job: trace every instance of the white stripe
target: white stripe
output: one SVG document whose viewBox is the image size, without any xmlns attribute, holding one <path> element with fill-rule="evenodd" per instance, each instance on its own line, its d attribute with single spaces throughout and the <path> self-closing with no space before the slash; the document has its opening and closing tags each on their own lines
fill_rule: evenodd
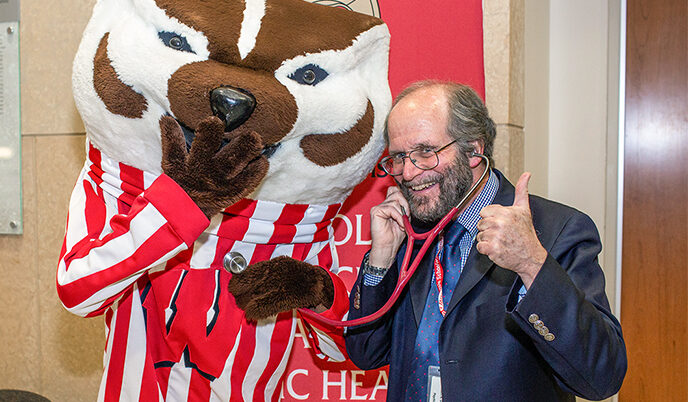
<svg viewBox="0 0 688 402">
<path fill-rule="evenodd" d="M 328 266 L 321 261 L 321 254 L 323 251 L 324 247 L 328 246 L 328 242 L 326 241 L 321 242 L 313 243 L 307 255 L 303 261 L 313 265 L 317 265 L 325 268 Z"/>
<path fill-rule="evenodd" d="M 245 374 L 244 380 L 242 384 L 242 396 L 245 401 L 253 401 L 253 394 L 255 390 L 257 382 L 267 366 L 271 352 L 270 345 L 276 321 L 276 316 L 263 320 L 259 320 L 256 325 L 255 345 L 254 354 L 249 366 Z"/>
<path fill-rule="evenodd" d="M 134 401 L 139 400 L 147 350 L 146 345 L 146 334 L 142 308 L 140 301 L 138 286 L 134 284 L 131 298 L 132 302 L 129 326 L 127 334 L 127 342 L 123 373 L 122 384 L 127 384 L 122 389 L 120 399 Z M 126 396 L 126 398 L 121 397 Z"/>
<path fill-rule="evenodd" d="M 325 355 L 329 356 L 332 360 L 340 362 L 345 360 L 344 356 L 333 340 L 324 332 L 315 327 L 311 327 L 314 331 L 319 341 L 318 345 L 320 349 Z"/>
<path fill-rule="evenodd" d="M 294 236 L 294 242 L 299 243 L 309 243 L 313 241 L 317 228 L 315 224 L 323 221 L 328 208 L 322 208 L 311 206 L 309 206 L 300 223 L 296 225 L 296 232 Z"/>
<path fill-rule="evenodd" d="M 171 367 L 168 382 L 168 387 L 166 397 L 167 400 L 172 401 L 188 401 L 190 383 L 193 369 L 185 367 L 184 362 L 184 354 L 182 354 L 181 360 Z"/>
<path fill-rule="evenodd" d="M 111 318 L 110 325 L 108 333 L 107 343 L 104 360 L 104 365 L 103 363 L 104 370 L 99 390 L 98 398 L 98 402 L 104 401 L 105 391 L 108 377 L 107 377 L 109 370 L 109 365 L 111 360 L 113 344 L 116 329 L 115 328 L 116 321 L 117 317 L 117 313 L 116 304 L 112 307 L 113 314 Z"/>
<path fill-rule="evenodd" d="M 233 347 L 228 357 L 224 368 L 220 376 L 211 383 L 211 396 L 209 402 L 224 402 L 230 400 L 231 390 L 231 377 L 234 360 L 240 343 L 242 333 L 240 329 L 235 338 Z"/>
<path fill-rule="evenodd" d="M 274 222 L 278 220 L 281 215 L 284 208 L 287 205 L 285 204 L 270 202 L 256 201 L 256 207 L 251 217 L 253 219 L 258 219 L 262 221 Z"/>
<path fill-rule="evenodd" d="M 69 205 L 68 214 L 67 230 L 65 234 L 65 246 L 68 253 L 75 244 L 87 236 L 86 213 L 85 207 L 87 200 L 85 192 L 83 188 L 84 184 L 87 180 L 85 176 L 85 170 L 82 170 L 71 196 Z M 89 185 L 96 187 L 93 183 L 89 181 Z"/>
<path fill-rule="evenodd" d="M 294 245 L 292 244 L 280 244 L 275 247 L 275 248 L 270 258 L 273 259 L 280 256 L 284 256 L 293 257 L 294 255 Z"/>
<path fill-rule="evenodd" d="M 332 264 L 329 271 L 335 274 L 339 274 L 339 266 L 340 268 L 338 257 L 338 252 L 334 241 L 334 237 L 331 235 L 328 242 L 330 249 Z"/>
<path fill-rule="evenodd" d="M 291 352 L 294 340 L 294 335 L 296 327 L 297 317 L 297 313 L 295 309 L 292 314 L 292 324 L 288 344 L 280 362 L 276 369 L 272 374 L 266 385 L 264 396 L 264 401 L 271 401 L 281 378 L 286 368 Z"/>
<path fill-rule="evenodd" d="M 244 11 L 244 18 L 242 22 L 240 36 L 237 44 L 242 60 L 254 49 L 256 42 L 256 38 L 261 28 L 261 21 L 265 14 L 265 0 L 246 0 L 246 7 Z"/>
<path fill-rule="evenodd" d="M 246 259 L 247 263 L 250 263 L 254 252 L 257 245 L 250 243 L 246 243 L 239 241 L 234 243 L 230 251 L 238 252 Z"/>
<path fill-rule="evenodd" d="M 217 234 L 222 221 L 223 214 L 217 214 L 212 217 L 210 225 L 197 239 L 194 243 L 193 253 L 189 263 L 191 269 L 207 269 L 214 260 L 217 252 L 217 243 L 218 239 Z"/>
<path fill-rule="evenodd" d="M 60 285 L 64 285 L 81 278 L 107 269 L 128 259 L 167 222 L 155 207 L 149 204 L 130 221 L 130 230 L 117 237 L 111 239 L 105 244 L 90 251 L 86 256 L 72 261 L 68 270 L 60 270 L 57 280 Z M 147 267 L 141 267 L 141 272 Z"/>
<path fill-rule="evenodd" d="M 100 290 L 81 303 L 71 308 L 64 307 L 72 313 L 77 315 L 84 316 L 98 308 L 100 304 L 110 297 L 117 294 L 122 291 L 138 279 L 145 268 L 138 273 L 138 274 L 130 276 L 125 280 L 115 283 Z M 186 247 L 182 244 L 159 259 L 151 266 L 151 272 L 157 269 L 162 270 L 165 266 L 164 262 L 165 262 L 181 251 Z"/>
</svg>

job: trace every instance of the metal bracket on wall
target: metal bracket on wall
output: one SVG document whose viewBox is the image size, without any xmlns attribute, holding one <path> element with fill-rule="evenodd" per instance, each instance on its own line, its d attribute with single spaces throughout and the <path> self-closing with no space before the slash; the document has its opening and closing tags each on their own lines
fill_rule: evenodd
<svg viewBox="0 0 688 402">
<path fill-rule="evenodd" d="M 0 0 L 0 234 L 23 234 L 22 207 L 21 160 L 20 98 L 19 38 L 19 0 Z"/>
</svg>

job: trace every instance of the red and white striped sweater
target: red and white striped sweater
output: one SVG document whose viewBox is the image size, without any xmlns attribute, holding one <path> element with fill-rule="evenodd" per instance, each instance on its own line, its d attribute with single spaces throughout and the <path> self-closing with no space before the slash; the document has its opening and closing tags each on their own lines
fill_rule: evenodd
<svg viewBox="0 0 688 402">
<path fill-rule="evenodd" d="M 338 268 L 330 224 L 341 206 L 292 205 L 243 199 L 209 221 L 181 188 L 165 174 L 156 176 L 111 160 L 89 144 L 88 158 L 72 194 L 65 237 L 57 273 L 57 290 L 62 303 L 69 311 L 82 316 L 106 315 L 107 339 L 99 401 L 163 400 L 178 401 L 230 401 L 277 400 L 292 345 L 298 313 L 293 310 L 259 322 L 248 322 L 226 288 L 231 275 L 222 266 L 224 254 L 237 250 L 251 263 L 285 255 L 328 269 L 335 285 L 335 302 L 323 316 L 341 319 L 348 309 L 346 288 L 335 273 Z M 328 328 L 314 322 L 306 322 L 311 345 L 320 357 L 343 361 L 345 354 L 341 330 Z"/>
</svg>

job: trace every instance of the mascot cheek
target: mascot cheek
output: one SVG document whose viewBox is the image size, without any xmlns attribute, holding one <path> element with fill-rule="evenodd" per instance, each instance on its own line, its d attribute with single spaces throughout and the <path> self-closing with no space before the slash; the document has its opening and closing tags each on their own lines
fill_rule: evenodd
<svg viewBox="0 0 688 402">
<path fill-rule="evenodd" d="M 109 33 L 101 38 L 99 45 L 94 58 L 93 79 L 93 84 L 96 92 L 105 105 L 109 112 L 129 118 L 141 118 L 147 109 L 147 102 L 144 96 L 135 91 L 132 87 L 122 82 L 112 64 L 107 52 Z"/>
<path fill-rule="evenodd" d="M 213 61 L 203 61 L 183 66 L 173 74 L 168 83 L 168 95 L 171 111 L 180 123 L 193 130 L 206 118 L 213 115 L 213 108 L 210 94 L 213 90 L 223 87 L 229 87 L 248 94 L 255 99 L 255 109 L 247 120 L 232 132 L 239 134 L 254 132 L 258 133 L 265 144 L 273 144 L 279 142 L 293 127 L 297 119 L 297 107 L 294 98 L 285 87 L 269 74 L 226 65 Z"/>
<path fill-rule="evenodd" d="M 333 166 L 343 162 L 350 157 L 359 153 L 362 149 L 371 140 L 374 121 L 374 113 L 372 104 L 369 101 L 365 113 L 351 129 L 343 133 L 329 134 L 314 134 L 304 137 L 301 142 L 301 146 L 307 159 L 316 164 L 324 167 Z"/>
</svg>

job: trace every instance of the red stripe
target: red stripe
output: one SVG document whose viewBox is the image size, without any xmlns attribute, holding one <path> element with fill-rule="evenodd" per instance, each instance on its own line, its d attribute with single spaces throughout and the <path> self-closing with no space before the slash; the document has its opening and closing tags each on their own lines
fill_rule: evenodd
<svg viewBox="0 0 688 402">
<path fill-rule="evenodd" d="M 255 210 L 257 205 L 257 201 L 248 199 L 241 199 L 235 203 L 225 209 L 224 212 L 228 214 L 233 215 L 248 217 L 252 216 Z"/>
<path fill-rule="evenodd" d="M 231 394 L 230 401 L 243 401 L 242 392 L 242 385 L 244 381 L 246 373 L 251 362 L 255 351 L 256 337 L 256 322 L 249 323 L 244 317 L 241 328 L 241 333 L 238 348 L 232 365 L 231 380 Z"/>
<path fill-rule="evenodd" d="M 281 212 L 280 217 L 275 221 L 273 233 L 268 243 L 270 244 L 291 243 L 296 233 L 296 226 L 293 224 L 300 222 L 303 218 L 308 207 L 307 205 L 285 205 Z"/>
<path fill-rule="evenodd" d="M 120 186 L 123 192 L 118 199 L 128 205 L 132 205 L 136 197 L 143 193 L 144 187 L 144 178 L 143 171 L 119 162 L 120 176 L 121 181 Z"/>
<path fill-rule="evenodd" d="M 270 342 L 270 356 L 266 366 L 257 383 L 254 392 L 253 401 L 264 400 L 265 390 L 270 379 L 277 369 L 283 357 L 286 353 L 287 347 L 292 336 L 291 329 L 292 328 L 293 316 L 291 311 L 278 314 L 277 319 Z M 278 386 L 274 391 L 278 397 L 281 389 Z M 282 378 L 277 384 L 281 384 Z M 285 373 L 281 373 L 283 378 Z"/>
<path fill-rule="evenodd" d="M 255 248 L 250 260 L 249 264 L 253 264 L 262 261 L 266 261 L 270 260 L 275 249 L 277 245 L 263 245 L 257 244 Z"/>
<path fill-rule="evenodd" d="M 93 146 L 93 144 L 89 143 L 89 150 L 88 155 L 89 153 L 88 159 L 95 165 L 99 168 L 101 168 L 101 155 L 100 151 Z"/>
<path fill-rule="evenodd" d="M 171 372 L 171 367 L 162 367 L 155 369 L 156 373 L 156 377 L 158 382 L 158 386 L 162 395 L 164 401 L 167 399 L 167 394 L 169 386 L 169 379 Z"/>
<path fill-rule="evenodd" d="M 342 205 L 343 204 L 331 204 L 333 205 L 329 205 L 324 217 L 323 220 L 332 220 L 336 216 L 340 209 Z"/>
<path fill-rule="evenodd" d="M 209 401 L 211 394 L 211 383 L 205 378 L 200 375 L 196 370 L 192 370 L 187 401 Z"/>
<path fill-rule="evenodd" d="M 107 381 L 104 398 L 105 402 L 111 401 L 115 402 L 120 400 L 120 396 L 122 384 L 127 347 L 127 340 L 129 329 L 131 310 L 131 291 L 129 288 L 128 294 L 120 303 L 117 309 L 114 337 L 111 350 L 110 359 L 108 366 Z"/>
<path fill-rule="evenodd" d="M 157 377 L 155 371 L 153 363 L 151 359 L 151 355 L 147 352 L 146 356 L 144 369 L 140 391 L 139 401 L 157 401 L 159 397 Z"/>
<path fill-rule="evenodd" d="M 286 204 L 282 210 L 279 218 L 274 222 L 277 224 L 296 224 L 302 221 L 308 208 L 308 205 L 302 204 Z"/>
<path fill-rule="evenodd" d="M 165 250 L 172 250 L 181 243 L 168 225 L 164 225 L 141 244 L 130 257 L 108 268 L 76 280 L 58 287 L 58 293 L 64 305 L 69 309 L 81 303 L 106 285 L 116 283 L 130 276 L 140 270 L 151 265 L 161 257 Z M 78 255 L 88 253 L 93 247 L 89 247 L 78 251 Z M 100 246 L 104 242 L 98 241 L 88 242 Z"/>
<path fill-rule="evenodd" d="M 88 237 L 93 238 L 97 238 L 105 226 L 106 222 L 106 207 L 102 198 L 97 195 L 90 182 L 85 181 L 83 182 L 85 197 L 86 195 L 84 215 Z"/>
<path fill-rule="evenodd" d="M 241 240 L 248 230 L 249 224 L 249 219 L 239 215 L 225 214 L 217 233 L 219 237 L 227 238 L 237 240 Z M 244 213 L 248 213 L 253 214 L 257 204 L 256 202 L 247 203 L 243 202 L 249 200 L 242 200 L 232 206 L 232 208 L 235 207 Z"/>
</svg>

